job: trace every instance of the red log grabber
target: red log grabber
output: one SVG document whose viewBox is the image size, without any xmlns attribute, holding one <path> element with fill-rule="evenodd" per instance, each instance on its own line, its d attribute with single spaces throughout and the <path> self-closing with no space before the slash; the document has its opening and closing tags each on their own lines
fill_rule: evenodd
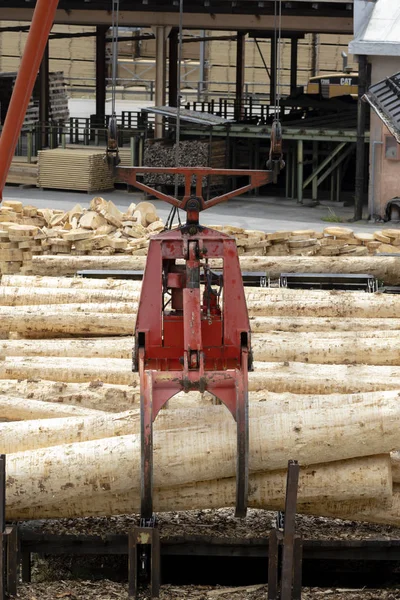
<svg viewBox="0 0 400 600">
<path fill-rule="evenodd" d="M 152 491 L 153 469 L 153 423 L 162 407 L 180 391 L 208 391 L 219 399 L 229 410 L 237 424 L 236 516 L 245 517 L 247 508 L 249 439 L 248 430 L 248 370 L 252 370 L 251 333 L 239 260 L 235 240 L 223 233 L 199 225 L 199 212 L 273 180 L 272 171 L 238 171 L 223 169 L 193 168 L 176 168 L 122 167 L 117 169 L 119 179 L 154 195 L 187 212 L 187 223 L 178 229 L 165 231 L 151 238 L 143 280 L 135 331 L 134 370 L 140 373 L 142 474 L 141 483 L 141 513 L 143 518 L 151 518 L 153 511 Z M 207 201 L 202 196 L 202 180 L 207 175 L 247 175 L 250 179 L 249 185 Z M 185 195 L 181 201 L 137 181 L 137 175 L 151 173 L 183 174 L 185 181 Z M 209 262 L 214 259 L 220 259 L 221 269 L 214 273 Z M 190 194 L 193 186 L 196 194 Z"/>
</svg>

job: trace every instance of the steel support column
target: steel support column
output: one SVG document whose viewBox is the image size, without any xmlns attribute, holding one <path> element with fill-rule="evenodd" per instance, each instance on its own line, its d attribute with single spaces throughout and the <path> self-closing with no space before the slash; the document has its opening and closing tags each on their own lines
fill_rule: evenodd
<svg viewBox="0 0 400 600">
<path fill-rule="evenodd" d="M 39 119 L 41 126 L 41 148 L 48 147 L 49 132 L 46 126 L 49 122 L 50 114 L 50 99 L 49 76 L 49 45 L 47 42 L 43 55 L 40 67 L 38 80 L 39 84 Z"/>
<path fill-rule="evenodd" d="M 297 81 L 298 59 L 298 38 L 294 37 L 291 40 L 291 65 L 290 70 L 291 68 L 290 75 L 290 94 L 293 95 L 296 93 L 297 87 Z"/>
<path fill-rule="evenodd" d="M 358 220 L 362 219 L 363 208 L 364 190 L 365 160 L 365 134 L 366 126 L 367 104 L 362 98 L 366 91 L 368 82 L 368 61 L 366 55 L 359 55 L 359 62 L 358 91 L 358 105 L 357 128 L 356 161 L 355 190 L 355 203 L 354 220 Z"/>
<path fill-rule="evenodd" d="M 303 203 L 303 167 L 304 155 L 303 140 L 299 139 L 297 142 L 297 202 L 301 204 Z"/>
<path fill-rule="evenodd" d="M 106 35 L 109 27 L 102 25 L 98 25 L 96 28 L 96 121 L 104 126 L 105 115 L 106 111 L 106 94 L 107 76 L 106 53 Z"/>
<path fill-rule="evenodd" d="M 179 32 L 178 28 L 173 28 L 170 33 L 169 38 L 169 106 L 173 107 L 177 107 L 178 83 L 178 46 Z"/>
<path fill-rule="evenodd" d="M 156 69 L 155 92 L 155 106 L 164 106 L 166 101 L 166 41 L 167 31 L 165 26 L 158 26 L 154 28 L 156 39 Z M 155 138 L 159 138 L 163 137 L 163 116 L 155 114 Z"/>
<path fill-rule="evenodd" d="M 9 170 L 32 93 L 39 68 L 53 23 L 58 5 L 58 0 L 37 0 L 30 29 L 21 62 L 0 140 L 0 193 L 1 199 Z"/>
<path fill-rule="evenodd" d="M 243 98 L 244 90 L 245 58 L 245 32 L 238 32 L 237 35 L 236 58 L 236 83 L 235 106 L 235 120 L 240 121 L 243 115 Z"/>
</svg>

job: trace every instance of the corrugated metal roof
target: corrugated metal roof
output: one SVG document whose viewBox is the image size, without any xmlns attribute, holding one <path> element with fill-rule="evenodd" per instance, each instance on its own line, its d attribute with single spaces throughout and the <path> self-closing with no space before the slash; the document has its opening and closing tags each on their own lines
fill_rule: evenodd
<svg viewBox="0 0 400 600">
<path fill-rule="evenodd" d="M 400 56 L 400 2 L 397 0 L 377 0 L 369 19 L 360 32 L 355 32 L 356 38 L 349 43 L 349 51 L 354 54 L 394 56 Z M 357 11 L 357 2 L 354 9 Z M 361 6 L 363 1 L 359 0 Z"/>
<path fill-rule="evenodd" d="M 383 121 L 400 144 L 400 72 L 379 82 L 370 87 L 364 97 L 369 103 Z"/>
<path fill-rule="evenodd" d="M 216 125 L 222 125 L 229 122 L 227 119 L 207 113 L 199 112 L 186 109 L 180 109 L 180 118 L 185 121 L 200 124 L 211 126 Z M 142 109 L 146 112 L 154 113 L 173 118 L 177 117 L 177 107 L 162 106 L 160 107 L 150 107 Z"/>
</svg>

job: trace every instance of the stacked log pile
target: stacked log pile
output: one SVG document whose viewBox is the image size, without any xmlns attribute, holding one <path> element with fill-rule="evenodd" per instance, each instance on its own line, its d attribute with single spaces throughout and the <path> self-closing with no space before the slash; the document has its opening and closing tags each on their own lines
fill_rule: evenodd
<svg viewBox="0 0 400 600">
<path fill-rule="evenodd" d="M 148 240 L 151 234 L 163 229 L 163 223 L 159 220 L 153 204 L 146 202 L 131 204 L 126 213 L 122 213 L 111 201 L 107 202 L 101 198 L 93 198 L 88 211 L 77 205 L 67 212 L 61 210 L 39 209 L 33 206 L 23 206 L 20 201 L 3 201 L 0 211 L 0 273 L 9 274 L 21 272 L 32 273 L 32 259 L 34 255 L 62 254 L 79 255 L 110 255 L 116 253 L 125 253 L 142 255 L 147 253 Z"/>
<path fill-rule="evenodd" d="M 287 459 L 296 457 L 302 465 L 298 508 L 300 512 L 400 525 L 400 482 L 398 453 L 390 454 L 400 448 L 400 410 L 398 400 L 400 385 L 400 298 L 354 292 L 304 292 L 281 289 L 246 289 L 252 328 L 255 371 L 249 374 L 250 400 L 250 506 L 271 509 L 282 508 Z M 0 451 L 8 454 L 8 513 L 10 518 L 110 515 L 138 511 L 139 500 L 140 462 L 138 376 L 131 372 L 132 335 L 140 290 L 140 282 L 3 275 L 0 291 L 1 336 L 0 349 Z M 157 511 L 232 506 L 235 502 L 236 425 L 227 410 L 208 394 L 178 394 L 157 418 L 155 438 L 155 502 Z"/>
</svg>

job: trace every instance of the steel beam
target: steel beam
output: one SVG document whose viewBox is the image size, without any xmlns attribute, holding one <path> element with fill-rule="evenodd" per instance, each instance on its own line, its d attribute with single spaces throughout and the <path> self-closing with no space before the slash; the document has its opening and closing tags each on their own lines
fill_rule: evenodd
<svg viewBox="0 0 400 600">
<path fill-rule="evenodd" d="M 50 113 L 49 72 L 49 45 L 47 42 L 45 49 L 39 72 L 38 80 L 39 84 L 39 120 L 41 124 L 41 148 L 48 146 L 48 135 L 49 133 L 45 126 L 49 123 Z"/>
<path fill-rule="evenodd" d="M 104 122 L 106 110 L 106 94 L 107 76 L 106 53 L 106 35 L 109 28 L 103 25 L 98 25 L 96 28 L 96 120 L 104 126 Z"/>
<path fill-rule="evenodd" d="M 245 32 L 238 32 L 237 36 L 236 53 L 236 77 L 235 120 L 240 121 L 242 117 L 243 107 L 244 80 L 245 68 Z"/>
<path fill-rule="evenodd" d="M 178 44 L 179 32 L 178 28 L 173 28 L 169 36 L 169 99 L 168 104 L 172 107 L 177 107 L 178 85 Z"/>
<path fill-rule="evenodd" d="M 294 36 L 291 40 L 291 48 L 290 81 L 290 95 L 294 95 L 297 89 L 297 81 L 298 59 L 298 38 Z"/>
<path fill-rule="evenodd" d="M 365 134 L 366 128 L 367 104 L 362 99 L 367 89 L 368 71 L 368 60 L 367 56 L 361 55 L 359 58 L 358 95 L 357 135 L 356 164 L 355 187 L 355 205 L 354 220 L 362 220 L 364 193 L 365 158 Z"/>
<path fill-rule="evenodd" d="M 264 30 L 274 31 L 274 15 L 248 14 L 191 13 L 185 12 L 183 22 L 183 28 L 219 30 Z M 353 34 L 353 20 L 351 12 L 348 17 L 325 16 L 282 15 L 282 30 L 298 32 L 305 32 Z M 179 12 L 137 11 L 124 11 L 120 11 L 120 26 L 179 26 Z M 95 10 L 80 10 L 58 10 L 55 17 L 55 23 L 67 24 L 88 25 L 110 24 L 110 16 L 109 11 Z M 31 21 L 33 12 L 31 8 L 0 8 L 0 20 L 7 21 Z"/>
<path fill-rule="evenodd" d="M 157 26 L 154 28 L 156 39 L 156 69 L 155 92 L 155 106 L 164 106 L 166 99 L 166 40 L 167 34 L 165 26 Z M 155 114 L 155 138 L 159 138 L 163 137 L 163 117 L 159 114 Z"/>
</svg>

